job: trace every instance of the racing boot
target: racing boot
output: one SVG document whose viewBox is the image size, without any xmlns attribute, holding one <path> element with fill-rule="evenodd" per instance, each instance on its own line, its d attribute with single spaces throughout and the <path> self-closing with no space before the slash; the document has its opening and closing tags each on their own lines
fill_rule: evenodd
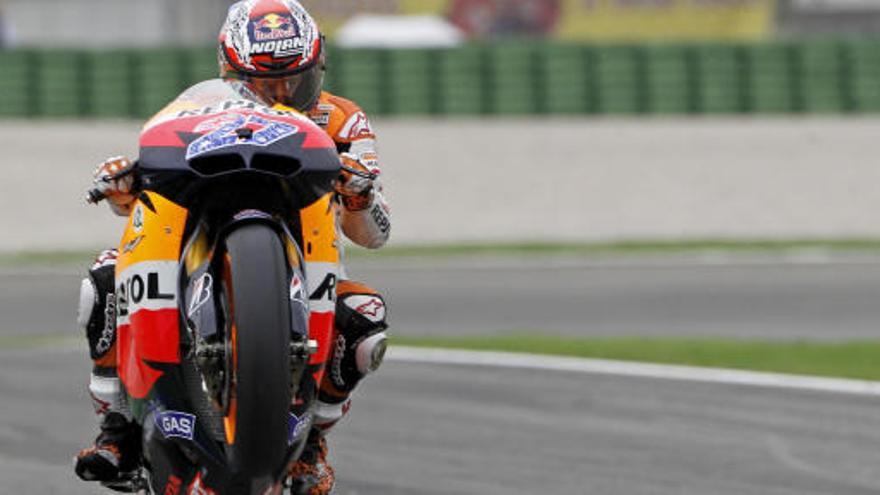
<svg viewBox="0 0 880 495">
<path fill-rule="evenodd" d="M 90 376 L 89 391 L 96 415 L 99 419 L 100 433 L 92 446 L 79 452 L 74 459 L 75 472 L 82 479 L 88 481 L 116 481 L 121 475 L 138 468 L 140 456 L 140 428 L 129 421 L 130 411 L 116 371 L 116 308 L 114 290 L 114 275 L 117 253 L 113 248 L 99 254 L 81 285 L 78 316 L 78 325 L 85 332 L 94 366 Z"/>
<path fill-rule="evenodd" d="M 335 474 L 334 470 L 327 460 L 328 451 L 326 438 L 317 430 L 313 429 L 310 434 L 303 452 L 299 459 L 295 462 L 288 472 L 291 482 L 290 495 L 326 495 L 331 493 L 335 484 Z"/>
<path fill-rule="evenodd" d="M 98 436 L 94 445 L 81 451 L 75 458 L 75 471 L 78 477 L 85 481 L 96 481 L 105 482 L 117 480 L 125 474 L 130 473 L 138 469 L 140 465 L 141 437 L 139 429 L 136 424 L 128 421 L 123 414 L 116 412 L 109 412 L 104 417 L 100 426 L 101 432 Z"/>
</svg>

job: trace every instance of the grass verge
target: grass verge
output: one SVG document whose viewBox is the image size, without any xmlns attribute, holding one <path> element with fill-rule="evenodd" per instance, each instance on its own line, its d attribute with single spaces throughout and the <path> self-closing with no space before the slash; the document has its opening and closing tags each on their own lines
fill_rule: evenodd
<svg viewBox="0 0 880 495">
<path fill-rule="evenodd" d="M 857 341 L 833 343 L 794 341 L 764 341 L 700 338 L 572 338 L 537 335 L 507 335 L 483 337 L 393 337 L 393 345 L 526 353 L 682 365 L 713 367 L 792 374 L 872 380 L 880 380 L 880 341 Z"/>
<path fill-rule="evenodd" d="M 733 240 L 727 239 L 679 240 L 660 241 L 654 240 L 637 240 L 617 242 L 577 243 L 470 243 L 420 246 L 416 245 L 389 246 L 380 250 L 372 251 L 356 247 L 347 248 L 347 252 L 354 257 L 419 257 L 493 255 L 569 255 L 592 256 L 620 255 L 624 256 L 705 253 L 765 253 L 778 254 L 809 251 L 853 253 L 880 253 L 880 239 L 801 239 L 779 240 L 744 239 Z"/>
<path fill-rule="evenodd" d="M 779 254 L 816 251 L 834 253 L 863 253 L 880 254 L 880 239 L 801 239 L 779 240 L 743 239 L 738 240 L 720 239 L 674 241 L 638 240 L 620 242 L 574 243 L 535 243 L 523 242 L 501 243 L 471 243 L 424 245 L 392 245 L 379 250 L 369 250 L 353 246 L 346 247 L 346 253 L 352 258 L 453 257 L 460 256 L 515 256 L 530 255 L 553 256 L 623 256 L 719 253 L 758 253 Z M 31 251 L 7 253 L 0 253 L 0 266 L 35 265 L 86 264 L 100 251 L 96 249 L 91 251 Z"/>
</svg>

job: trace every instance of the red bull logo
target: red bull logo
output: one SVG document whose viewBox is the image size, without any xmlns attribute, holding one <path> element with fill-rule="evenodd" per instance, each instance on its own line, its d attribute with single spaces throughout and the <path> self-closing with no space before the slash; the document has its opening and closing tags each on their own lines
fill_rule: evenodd
<svg viewBox="0 0 880 495">
<path fill-rule="evenodd" d="M 297 36 L 297 26 L 290 16 L 275 13 L 271 13 L 264 16 L 260 19 L 254 22 L 254 38 L 257 42 L 283 39 Z"/>
</svg>

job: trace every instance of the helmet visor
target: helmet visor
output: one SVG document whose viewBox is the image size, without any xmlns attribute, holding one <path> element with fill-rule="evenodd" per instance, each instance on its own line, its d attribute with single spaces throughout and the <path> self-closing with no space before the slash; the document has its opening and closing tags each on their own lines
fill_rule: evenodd
<svg viewBox="0 0 880 495">
<path fill-rule="evenodd" d="M 275 104 L 281 104 L 303 112 L 311 110 L 317 102 L 322 89 L 324 74 L 323 64 L 319 63 L 307 70 L 291 76 L 275 77 L 247 77 L 254 92 L 266 101 Z"/>
</svg>

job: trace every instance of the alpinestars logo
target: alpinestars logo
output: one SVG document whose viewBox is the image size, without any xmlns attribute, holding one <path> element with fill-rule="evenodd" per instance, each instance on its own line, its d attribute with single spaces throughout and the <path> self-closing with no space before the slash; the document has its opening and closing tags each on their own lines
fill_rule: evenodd
<svg viewBox="0 0 880 495">
<path fill-rule="evenodd" d="M 116 298 L 114 293 L 107 293 L 104 315 L 104 327 L 95 349 L 97 355 L 102 356 L 106 355 L 115 342 L 116 336 Z"/>
<path fill-rule="evenodd" d="M 337 341 L 335 347 L 334 354 L 331 362 L 330 371 L 331 378 L 334 384 L 339 388 L 344 388 L 346 385 L 345 381 L 342 375 L 342 362 L 345 356 L 346 344 L 346 339 L 341 333 L 337 337 Z"/>
<path fill-rule="evenodd" d="M 362 294 L 348 295 L 344 300 L 345 305 L 366 319 L 374 323 L 382 322 L 386 316 L 386 307 L 384 301 L 379 297 L 375 295 Z"/>
<path fill-rule="evenodd" d="M 378 316 L 379 311 L 384 308 L 384 304 L 376 298 L 370 301 L 357 307 L 356 311 L 361 314 L 375 317 Z"/>
</svg>

